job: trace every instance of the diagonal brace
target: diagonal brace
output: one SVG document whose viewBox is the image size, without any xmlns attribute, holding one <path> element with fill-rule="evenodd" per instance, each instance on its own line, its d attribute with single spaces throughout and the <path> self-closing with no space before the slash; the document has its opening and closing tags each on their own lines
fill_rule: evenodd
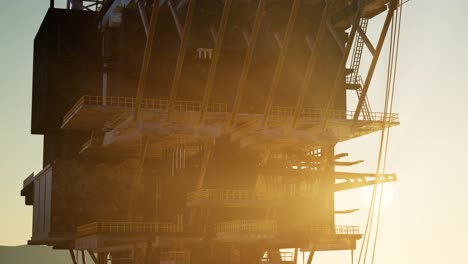
<svg viewBox="0 0 468 264">
<path fill-rule="evenodd" d="M 267 124 L 269 115 L 273 106 L 274 96 L 277 89 L 278 88 L 281 75 L 285 62 L 286 57 L 286 53 L 293 34 L 293 31 L 296 19 L 297 18 L 301 3 L 301 0 L 294 0 L 288 21 L 284 38 L 281 43 L 281 47 L 280 52 L 276 66 L 274 72 L 272 81 L 269 89 L 265 106 L 264 114 L 262 122 L 262 127 L 266 128 Z"/>
<path fill-rule="evenodd" d="M 188 45 L 193 17 L 196 4 L 196 0 L 190 0 L 188 8 L 182 35 L 181 42 L 179 49 L 179 54 L 177 59 L 175 71 L 173 79 L 172 84 L 170 95 L 168 109 L 167 118 L 170 119 L 171 114 L 174 109 L 174 105 L 180 85 L 180 81 L 182 73 L 183 66 Z"/>
<path fill-rule="evenodd" d="M 134 122 L 138 121 L 144 93 L 147 83 L 147 78 L 152 52 L 155 34 L 156 34 L 156 30 L 157 20 L 160 8 L 160 6 L 156 1 L 153 5 L 151 18 L 150 22 L 149 33 L 147 39 L 143 57 L 142 66 L 140 73 L 137 89 L 136 101 L 133 119 L 134 119 Z"/>
<path fill-rule="evenodd" d="M 297 121 L 302 111 L 305 97 L 307 90 L 310 86 L 314 70 L 315 70 L 320 51 L 321 44 L 324 38 L 326 32 L 327 24 L 329 9 L 329 5 L 327 0 L 324 8 L 317 36 L 312 47 L 311 55 L 310 55 L 306 69 L 306 73 L 302 82 L 298 100 L 295 108 L 294 113 L 293 119 L 291 125 L 292 130 L 296 127 Z"/>
<path fill-rule="evenodd" d="M 207 109 L 208 103 L 211 96 L 212 91 L 214 87 L 217 68 L 220 56 L 223 43 L 224 37 L 227 27 L 228 20 L 232 3 L 232 0 L 226 0 L 224 6 L 222 15 L 216 40 L 215 49 L 214 47 L 213 56 L 208 75 L 206 86 L 204 92 L 200 115 L 199 124 L 203 123 Z"/>
<path fill-rule="evenodd" d="M 359 26 L 355 29 L 357 29 L 357 32 L 363 40 L 369 50 L 374 57 L 376 52 L 376 51 L 370 40 L 368 38 L 365 32 L 364 32 L 360 26 Z"/>
<path fill-rule="evenodd" d="M 244 90 L 246 86 L 248 75 L 253 57 L 254 52 L 261 26 L 262 19 L 265 6 L 266 0 L 260 0 L 257 10 L 252 32 L 250 35 L 250 38 L 248 38 L 248 46 L 242 69 L 242 70 L 233 107 L 231 118 L 231 123 L 230 121 L 231 126 L 235 126 L 237 114 L 240 108 L 240 104 L 242 100 Z"/>
<path fill-rule="evenodd" d="M 373 75 L 374 74 L 379 57 L 384 44 L 385 39 L 389 29 L 390 24 L 393 18 L 396 8 L 398 8 L 400 0 L 393 0 L 387 14 L 385 22 L 379 38 L 375 53 L 372 60 L 363 88 L 362 93 L 359 99 L 353 119 L 353 127 L 359 118 L 367 94 Z"/>
</svg>

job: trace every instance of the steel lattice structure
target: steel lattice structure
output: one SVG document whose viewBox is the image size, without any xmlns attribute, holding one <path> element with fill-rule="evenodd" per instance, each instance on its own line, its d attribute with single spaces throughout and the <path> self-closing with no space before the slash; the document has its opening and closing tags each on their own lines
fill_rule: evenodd
<svg viewBox="0 0 468 264">
<path fill-rule="evenodd" d="M 35 40 L 34 57 L 32 133 L 44 135 L 44 170 L 25 179 L 22 193 L 28 205 L 33 205 L 33 233 L 29 245 L 46 245 L 69 250 L 74 263 L 78 262 L 76 251 L 88 252 L 95 263 L 194 263 L 297 263 L 297 250 L 311 252 L 307 262 L 311 263 L 315 251 L 354 250 L 361 235 L 357 226 L 335 226 L 335 213 L 354 213 L 354 210 L 335 212 L 334 193 L 395 180 L 396 174 L 352 173 L 339 170 L 363 161 L 341 161 L 348 153 L 335 153 L 336 144 L 398 125 L 399 115 L 372 112 L 367 94 L 393 16 L 400 3 L 396 0 L 341 1 L 303 0 L 182 0 L 178 1 L 108 0 L 104 1 L 69 1 L 66 9 L 55 9 L 53 1 Z M 379 14 L 386 16 L 379 39 L 374 45 L 366 35 L 367 25 Z M 346 93 L 354 89 L 358 97 L 357 109 L 348 109 Z M 366 74 L 362 74 L 361 55 L 370 52 L 372 61 Z M 296 254 L 280 252 L 282 248 L 295 248 Z"/>
</svg>

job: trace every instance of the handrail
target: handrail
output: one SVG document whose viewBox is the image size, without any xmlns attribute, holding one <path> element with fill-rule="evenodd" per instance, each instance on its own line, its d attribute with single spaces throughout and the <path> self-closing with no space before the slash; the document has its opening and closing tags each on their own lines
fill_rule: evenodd
<svg viewBox="0 0 468 264">
<path fill-rule="evenodd" d="M 278 230 L 278 225 L 276 221 L 260 220 L 235 220 L 226 222 L 218 223 L 214 225 L 214 231 L 218 233 L 276 233 Z M 360 235 L 358 226 L 338 226 L 316 225 L 306 226 L 297 228 L 293 228 L 293 230 L 305 233 L 313 233 L 325 235 Z M 286 227 L 285 230 L 292 230 Z M 279 228 L 283 229 L 282 227 Z"/>
<path fill-rule="evenodd" d="M 279 252 L 282 263 L 283 262 L 289 263 L 287 262 L 293 262 L 294 260 L 294 252 L 288 251 L 281 251 Z M 275 262 L 271 262 L 271 261 L 269 256 L 265 256 L 261 259 L 260 263 L 273 263 Z"/>
<path fill-rule="evenodd" d="M 330 226 L 310 225 L 312 226 L 308 226 L 297 228 L 296 231 L 298 231 L 308 233 L 317 233 L 321 234 L 338 235 L 360 235 L 358 226 Z"/>
<path fill-rule="evenodd" d="M 106 98 L 105 105 L 102 96 L 84 95 L 78 101 L 68 112 L 63 119 L 67 120 L 83 106 L 107 106 L 111 107 L 134 108 L 136 105 L 136 98 L 130 97 L 116 97 L 110 96 Z M 149 111 L 156 111 L 167 112 L 169 108 L 169 100 L 144 98 L 141 103 L 141 109 Z M 202 108 L 202 102 L 196 101 L 174 101 L 174 112 L 200 112 Z M 227 113 L 227 104 L 221 103 L 209 103 L 207 106 L 207 112 L 222 113 Z"/>
<path fill-rule="evenodd" d="M 258 220 L 236 220 L 232 221 L 225 222 L 214 224 L 214 231 L 218 233 L 231 233 L 235 232 L 250 233 L 276 233 L 278 228 L 276 221 Z"/>
<path fill-rule="evenodd" d="M 77 227 L 77 234 L 80 236 L 99 233 L 148 233 L 173 233 L 178 232 L 177 225 L 173 223 L 157 223 L 135 222 L 96 222 L 80 226 Z"/>
<path fill-rule="evenodd" d="M 272 193 L 260 192 L 245 190 L 220 189 L 200 189 L 187 194 L 187 199 L 191 201 L 196 200 L 213 200 L 224 201 L 228 200 L 237 201 L 244 201 L 261 200 L 274 199 L 277 195 Z"/>
<path fill-rule="evenodd" d="M 103 96 L 94 96 L 86 95 L 81 97 L 65 116 L 64 121 L 69 119 L 83 106 L 103 106 Z M 142 100 L 141 109 L 145 109 L 146 111 L 167 112 L 169 107 L 169 100 L 157 99 L 149 99 L 147 98 Z M 369 117 L 364 117 L 362 112 L 359 120 L 367 121 L 380 122 L 384 121 L 391 123 L 395 123 L 399 122 L 399 115 L 396 113 L 386 114 L 379 112 L 369 112 Z M 202 108 L 202 101 L 174 101 L 174 112 L 200 112 Z M 106 98 L 106 106 L 114 107 L 133 108 L 136 106 L 136 99 L 129 97 L 113 97 L 111 96 Z M 295 107 L 273 106 L 269 117 L 269 121 L 282 120 L 293 116 Z M 313 122 L 322 120 L 323 115 L 326 113 L 325 109 L 315 108 L 303 108 L 300 117 L 303 121 Z M 338 110 L 328 110 L 328 119 L 345 120 L 352 120 L 356 111 Z M 223 103 L 209 103 L 207 107 L 207 111 L 213 113 L 227 113 L 227 104 Z"/>
<path fill-rule="evenodd" d="M 370 120 L 366 119 L 361 112 L 360 120 L 379 122 L 383 122 L 385 118 L 387 122 L 394 123 L 399 121 L 399 115 L 396 113 L 389 114 L 385 114 L 381 112 L 369 112 Z M 299 117 L 308 121 L 317 120 L 321 120 L 323 116 L 326 112 L 325 109 L 313 108 L 303 108 L 303 109 Z M 270 119 L 290 117 L 294 115 L 294 107 L 276 106 L 272 108 L 271 118 Z M 349 120 L 353 120 L 354 115 L 356 111 L 342 110 L 328 110 L 328 119 Z"/>
</svg>

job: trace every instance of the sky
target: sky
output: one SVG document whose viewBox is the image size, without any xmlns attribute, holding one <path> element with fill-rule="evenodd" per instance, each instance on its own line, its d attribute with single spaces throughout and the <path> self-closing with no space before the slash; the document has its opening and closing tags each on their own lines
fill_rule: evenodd
<svg viewBox="0 0 468 264">
<path fill-rule="evenodd" d="M 400 116 L 401 125 L 391 130 L 387 171 L 397 173 L 399 180 L 392 187 L 394 194 L 392 205 L 383 211 L 376 256 L 376 264 L 405 263 L 468 263 L 468 256 L 465 252 L 468 220 L 468 178 L 465 173 L 468 126 L 466 103 L 468 96 L 467 82 L 468 64 L 467 34 L 468 17 L 466 13 L 468 2 L 463 0 L 440 1 L 432 0 L 414 0 L 405 5 L 401 36 L 400 55 L 394 109 Z M 19 196 L 23 180 L 33 171 L 40 171 L 42 163 L 42 136 L 30 135 L 33 39 L 48 7 L 49 0 L 0 0 L 0 92 L 0 145 L 2 151 L 0 163 L 3 173 L 0 182 L 0 245 L 24 245 L 31 236 L 32 208 L 24 205 L 24 198 Z M 364 172 L 375 172 L 379 135 L 375 134 L 338 145 L 337 152 L 347 152 L 353 160 L 363 159 L 367 162 L 355 168 Z M 351 216 L 337 218 L 338 224 L 360 225 L 362 231 L 367 212 L 365 204 L 361 199 L 361 190 L 337 195 L 337 209 L 361 208 L 359 212 Z M 385 59 L 387 54 L 384 50 L 369 95 L 374 112 L 383 110 L 383 95 L 385 87 Z M 350 263 L 350 252 L 317 253 L 314 263 Z M 374 40 L 382 21 L 381 16 L 371 22 L 369 35 Z"/>
</svg>

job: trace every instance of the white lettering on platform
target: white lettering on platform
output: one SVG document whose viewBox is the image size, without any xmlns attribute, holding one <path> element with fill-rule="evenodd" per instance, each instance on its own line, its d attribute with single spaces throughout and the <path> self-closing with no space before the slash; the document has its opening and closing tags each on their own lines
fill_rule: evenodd
<svg viewBox="0 0 468 264">
<path fill-rule="evenodd" d="M 211 48 L 199 48 L 197 49 L 198 55 L 198 59 L 203 60 L 211 60 L 212 58 L 213 49 Z"/>
</svg>

